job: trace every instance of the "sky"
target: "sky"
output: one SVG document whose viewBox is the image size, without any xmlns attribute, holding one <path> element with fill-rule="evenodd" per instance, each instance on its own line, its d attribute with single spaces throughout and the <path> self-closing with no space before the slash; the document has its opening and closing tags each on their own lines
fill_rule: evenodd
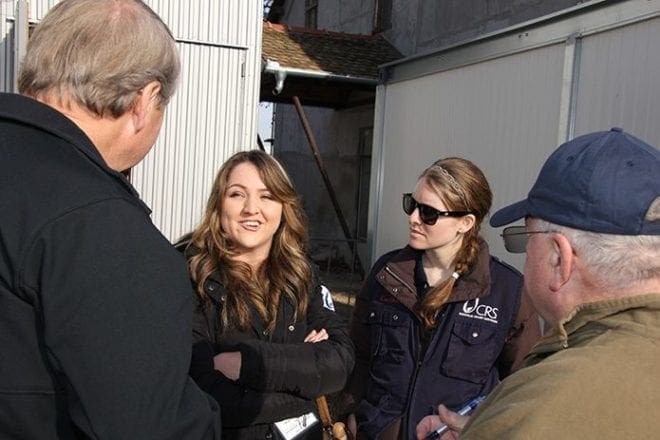
<svg viewBox="0 0 660 440">
<path fill-rule="evenodd" d="M 272 128 L 273 104 L 269 102 L 261 102 L 258 106 L 258 133 L 264 143 L 266 149 L 269 153 L 273 152 L 269 149 L 273 144 L 265 140 L 270 139 L 273 137 L 272 132 Z"/>
</svg>

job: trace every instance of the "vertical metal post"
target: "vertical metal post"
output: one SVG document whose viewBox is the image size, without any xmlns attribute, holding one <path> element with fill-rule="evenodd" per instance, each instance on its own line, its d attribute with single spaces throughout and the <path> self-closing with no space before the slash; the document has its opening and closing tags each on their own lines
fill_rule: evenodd
<svg viewBox="0 0 660 440">
<path fill-rule="evenodd" d="M 558 134 L 558 145 L 572 139 L 574 133 L 575 116 L 577 100 L 577 87 L 579 79 L 579 73 L 581 53 L 581 36 L 576 33 L 569 36 L 566 42 L 564 57 L 564 62 L 562 78 L 562 85 L 560 101 L 560 108 Z"/>
<path fill-rule="evenodd" d="M 13 67 L 13 91 L 18 92 L 18 79 L 21 63 L 26 52 L 29 31 L 29 7 L 26 0 L 18 0 L 16 6 L 15 20 L 14 25 L 14 41 L 13 58 L 14 62 Z"/>
<path fill-rule="evenodd" d="M 257 144 L 260 150 L 264 152 L 266 151 L 262 140 L 258 132 L 257 134 Z"/>
<path fill-rule="evenodd" d="M 336 194 L 326 171 L 319 151 L 312 131 L 305 114 L 299 99 L 296 95 L 292 98 L 300 119 L 314 157 L 333 205 L 341 226 L 350 248 L 353 254 L 357 252 L 357 247 L 355 241 L 352 237 L 347 223 L 337 199 Z M 361 276 L 364 277 L 364 270 L 358 257 L 357 261 L 358 269 Z"/>
</svg>

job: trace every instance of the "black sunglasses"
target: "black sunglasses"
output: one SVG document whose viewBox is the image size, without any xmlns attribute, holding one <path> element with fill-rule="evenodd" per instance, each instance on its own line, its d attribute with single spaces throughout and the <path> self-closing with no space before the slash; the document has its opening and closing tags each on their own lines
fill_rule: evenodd
<svg viewBox="0 0 660 440">
<path fill-rule="evenodd" d="M 428 205 L 419 203 L 412 197 L 412 193 L 405 193 L 403 196 L 403 210 L 407 215 L 411 215 L 416 209 L 419 209 L 419 216 L 423 223 L 430 226 L 435 224 L 440 216 L 447 217 L 461 217 L 472 213 L 469 211 L 440 211 Z"/>
</svg>

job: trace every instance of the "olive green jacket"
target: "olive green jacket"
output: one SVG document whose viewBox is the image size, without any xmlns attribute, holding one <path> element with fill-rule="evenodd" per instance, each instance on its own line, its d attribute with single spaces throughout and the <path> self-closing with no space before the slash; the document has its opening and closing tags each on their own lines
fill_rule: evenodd
<svg viewBox="0 0 660 440">
<path fill-rule="evenodd" d="M 564 321 L 544 335 L 526 358 L 526 367 L 507 378 L 495 388 L 485 403 L 477 409 L 461 435 L 461 440 L 480 439 L 649 439 L 660 437 L 660 294 L 650 294 L 586 304 L 578 308 Z"/>
</svg>

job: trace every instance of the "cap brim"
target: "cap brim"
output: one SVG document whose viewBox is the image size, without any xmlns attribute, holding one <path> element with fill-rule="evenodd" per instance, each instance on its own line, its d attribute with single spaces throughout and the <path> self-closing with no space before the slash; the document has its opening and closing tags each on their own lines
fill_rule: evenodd
<svg viewBox="0 0 660 440">
<path fill-rule="evenodd" d="M 525 217 L 528 215 L 528 208 L 527 199 L 521 201 L 500 209 L 492 215 L 489 222 L 492 227 L 499 227 L 508 224 Z"/>
</svg>

